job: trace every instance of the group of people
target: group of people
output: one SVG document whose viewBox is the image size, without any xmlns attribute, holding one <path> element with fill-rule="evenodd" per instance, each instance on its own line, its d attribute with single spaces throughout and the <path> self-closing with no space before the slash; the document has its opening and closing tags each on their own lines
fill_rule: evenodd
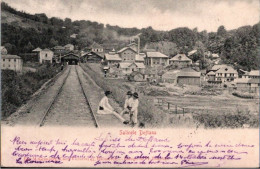
<svg viewBox="0 0 260 169">
<path fill-rule="evenodd" d="M 97 113 L 100 114 L 112 114 L 116 116 L 123 124 L 129 124 L 133 127 L 137 125 L 138 121 L 137 119 L 138 111 L 139 100 L 138 99 L 138 93 L 134 92 L 133 94 L 131 91 L 128 91 L 126 95 L 127 95 L 126 98 L 123 111 L 119 112 L 121 113 L 116 112 L 110 104 L 109 105 L 108 98 L 112 98 L 112 92 L 108 91 L 106 91 L 105 94 L 105 96 L 101 99 Z M 125 114 L 129 114 L 129 120 L 124 119 L 123 116 Z"/>
</svg>

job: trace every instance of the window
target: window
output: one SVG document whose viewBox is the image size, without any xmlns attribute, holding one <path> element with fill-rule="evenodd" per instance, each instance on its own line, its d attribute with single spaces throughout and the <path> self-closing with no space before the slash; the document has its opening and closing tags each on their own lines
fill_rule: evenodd
<svg viewBox="0 0 260 169">
<path fill-rule="evenodd" d="M 5 59 L 2 60 L 5 61 Z"/>
<path fill-rule="evenodd" d="M 12 59 L 9 59 L 9 63 L 11 60 Z"/>
<path fill-rule="evenodd" d="M 14 59 L 14 62 L 16 62 L 16 59 Z"/>
<path fill-rule="evenodd" d="M 45 54 L 45 58 L 46 57 L 49 55 Z"/>
</svg>

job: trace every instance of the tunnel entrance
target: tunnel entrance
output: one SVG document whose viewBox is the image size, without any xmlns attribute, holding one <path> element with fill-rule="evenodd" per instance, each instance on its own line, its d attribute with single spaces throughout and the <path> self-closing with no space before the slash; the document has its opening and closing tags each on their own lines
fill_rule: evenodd
<svg viewBox="0 0 260 169">
<path fill-rule="evenodd" d="M 65 55 L 61 58 L 61 62 L 63 63 L 67 63 L 69 65 L 77 65 L 79 61 L 79 56 L 73 53 L 69 53 Z"/>
</svg>

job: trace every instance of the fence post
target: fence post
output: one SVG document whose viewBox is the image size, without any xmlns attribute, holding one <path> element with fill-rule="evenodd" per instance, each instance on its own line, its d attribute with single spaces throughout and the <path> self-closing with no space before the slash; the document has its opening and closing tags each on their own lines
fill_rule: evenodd
<svg viewBox="0 0 260 169">
<path fill-rule="evenodd" d="M 177 105 L 175 105 L 175 111 L 177 115 Z"/>
<path fill-rule="evenodd" d="M 168 101 L 168 111 L 170 108 L 170 103 Z"/>
<path fill-rule="evenodd" d="M 184 115 L 184 107 L 183 109 L 183 117 Z"/>
</svg>

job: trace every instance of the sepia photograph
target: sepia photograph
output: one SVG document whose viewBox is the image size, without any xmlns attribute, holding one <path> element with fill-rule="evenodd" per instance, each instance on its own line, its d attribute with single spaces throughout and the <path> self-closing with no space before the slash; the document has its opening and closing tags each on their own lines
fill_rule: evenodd
<svg viewBox="0 0 260 169">
<path fill-rule="evenodd" d="M 6 166 L 40 167 L 45 166 L 50 167 L 62 162 L 59 157 L 64 157 L 64 167 L 77 166 L 79 156 L 74 157 L 78 160 L 70 161 L 72 155 L 67 159 L 66 153 L 78 153 L 84 156 L 85 151 L 69 150 L 68 145 L 59 149 L 65 154 L 59 156 L 58 147 L 50 148 L 53 143 L 60 146 L 72 141 L 72 146 L 82 146 L 85 140 L 91 142 L 92 136 L 96 142 L 94 154 L 100 151 L 95 160 L 80 160 L 79 166 L 84 166 L 88 162 L 87 166 L 106 167 L 192 167 L 223 167 L 259 165 L 259 148 L 253 143 L 259 143 L 259 139 L 255 134 L 259 135 L 259 92 L 260 80 L 259 65 L 260 61 L 259 52 L 260 25 L 259 14 L 260 5 L 259 0 L 89 0 L 1 0 L 1 111 L 2 141 L 7 143 L 14 152 L 2 151 L 8 155 L 5 161 Z M 173 140 L 175 136 L 181 139 L 198 141 L 202 138 L 201 143 L 193 143 L 185 146 L 181 143 L 177 145 L 177 149 L 184 152 L 187 156 L 176 154 L 175 150 L 154 150 L 156 146 L 165 149 L 166 135 Z M 124 141 L 128 148 L 123 149 L 118 142 L 115 152 L 109 149 L 115 143 L 105 146 L 105 141 L 115 141 L 110 133 L 104 134 L 103 130 L 118 133 L 113 136 L 131 137 Z M 46 160 L 31 160 L 30 152 L 34 151 L 36 145 L 36 154 L 42 151 L 57 152 L 50 156 L 45 154 Z M 140 146 L 140 136 L 149 137 L 153 148 Z M 215 133 L 222 133 L 220 137 L 235 141 L 224 147 Z M 214 141 L 216 150 L 205 150 L 205 158 L 202 151 Z M 221 152 L 223 147 L 222 157 L 210 156 L 215 151 Z M 143 159 L 140 163 L 127 162 L 126 159 Z M 198 146 L 203 150 L 194 151 L 200 155 L 194 157 L 190 155 Z M 129 148 L 144 149 L 140 153 L 129 151 Z M 240 134 L 246 132 L 250 135 L 245 140 L 239 140 L 247 136 Z M 101 152 L 108 155 L 112 151 L 110 157 L 99 156 Z M 158 161 L 163 154 L 168 161 Z M 189 159 L 208 159 L 203 161 L 187 161 Z M 146 154 L 146 150 L 151 154 L 161 152 L 152 157 Z M 44 141 L 35 143 L 30 138 Z M 112 161 L 121 159 L 124 155 L 124 162 Z M 42 145 L 50 146 L 43 149 L 37 147 Z M 256 157 L 258 162 L 248 163 Z M 234 146 L 234 150 L 223 150 Z M 238 159 L 244 159 L 239 163 L 234 163 Z M 69 140 L 62 143 L 61 138 Z M 136 143 L 127 143 L 133 139 Z M 181 161 L 172 161 L 172 159 L 180 159 Z M 80 130 L 88 134 L 80 134 Z M 131 136 L 139 136 L 136 140 Z M 212 137 L 213 141 L 205 140 Z M 228 160 L 223 164 L 221 160 Z M 162 139 L 156 138 L 162 135 Z M 30 147 L 19 147 L 25 145 Z"/>
</svg>

